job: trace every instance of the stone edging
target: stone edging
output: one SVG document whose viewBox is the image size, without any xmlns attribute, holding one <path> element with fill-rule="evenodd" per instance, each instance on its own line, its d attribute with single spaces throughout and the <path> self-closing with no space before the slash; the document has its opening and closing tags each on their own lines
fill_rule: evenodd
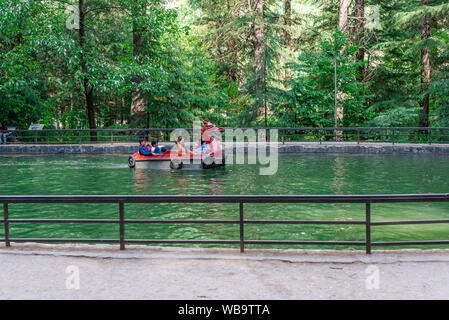
<svg viewBox="0 0 449 320">
<path fill-rule="evenodd" d="M 342 143 L 339 145 L 331 145 L 327 144 L 279 145 L 278 150 L 279 153 L 339 153 L 362 154 L 432 154 L 449 155 L 449 145 L 390 145 L 368 144 L 346 144 Z M 115 145 L 5 145 L 0 145 L 0 155 L 25 154 L 126 154 L 128 155 L 136 152 L 136 145 L 126 145 L 119 144 Z M 244 149 L 244 152 L 248 152 L 248 147 L 238 149 Z"/>
</svg>

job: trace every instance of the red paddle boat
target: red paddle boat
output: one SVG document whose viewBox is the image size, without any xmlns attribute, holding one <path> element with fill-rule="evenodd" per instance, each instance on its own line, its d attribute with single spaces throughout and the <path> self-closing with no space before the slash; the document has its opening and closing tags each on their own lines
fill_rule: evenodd
<svg viewBox="0 0 449 320">
<path fill-rule="evenodd" d="M 167 150 L 163 155 L 142 156 L 137 152 L 128 158 L 128 166 L 132 168 L 161 169 L 209 169 L 226 165 L 224 155 L 218 158 L 210 154 L 180 154 L 176 151 L 172 150 Z"/>
<path fill-rule="evenodd" d="M 224 128 L 218 128 L 210 122 L 204 122 L 202 129 L 202 136 L 203 140 L 209 147 L 210 151 L 205 153 L 200 154 L 180 148 L 177 150 L 169 150 L 160 155 L 143 156 L 138 151 L 128 158 L 128 167 L 133 168 L 162 169 L 210 169 L 226 165 L 225 164 L 225 155 L 218 140 L 214 138 L 219 132 L 223 132 Z"/>
</svg>

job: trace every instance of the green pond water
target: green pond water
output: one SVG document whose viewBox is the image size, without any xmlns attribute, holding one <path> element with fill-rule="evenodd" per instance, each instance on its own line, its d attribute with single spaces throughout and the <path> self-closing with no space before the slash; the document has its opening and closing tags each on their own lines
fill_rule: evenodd
<svg viewBox="0 0 449 320">
<path fill-rule="evenodd" d="M 229 165 L 225 168 L 200 171 L 153 171 L 127 168 L 127 155 L 71 156 L 0 156 L 0 193 L 4 195 L 49 195 L 74 194 L 109 195 L 132 194 L 143 195 L 160 194 L 217 195 L 244 194 L 248 195 L 269 194 L 337 194 L 444 193 L 449 192 L 449 157 L 429 155 L 356 155 L 334 154 L 291 154 L 280 155 L 278 172 L 271 176 L 261 176 L 257 165 Z M 245 219 L 364 220 L 364 204 L 245 204 Z M 245 239 L 314 240 L 349 240 L 364 241 L 364 226 L 352 225 L 246 225 L 245 230 Z M 126 219 L 238 219 L 238 204 L 125 204 Z M 239 239 L 238 225 L 207 224 L 151 224 L 141 225 L 127 224 L 125 237 L 136 239 Z M 9 209 L 10 218 L 118 218 L 118 204 L 10 204 Z M 118 238 L 118 224 L 10 224 L 10 237 L 37 238 L 41 237 L 68 238 Z M 449 218 L 449 203 L 393 203 L 372 205 L 372 221 Z M 373 227 L 372 241 L 421 240 L 449 240 L 449 224 L 434 224 L 430 225 L 381 226 Z M 0 237 L 3 237 L 3 227 L 0 227 Z M 318 248 L 337 248 L 332 246 Z"/>
</svg>

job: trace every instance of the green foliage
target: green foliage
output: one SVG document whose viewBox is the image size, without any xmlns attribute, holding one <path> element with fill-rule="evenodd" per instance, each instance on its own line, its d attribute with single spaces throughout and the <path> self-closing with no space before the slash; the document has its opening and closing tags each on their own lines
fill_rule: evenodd
<svg viewBox="0 0 449 320">
<path fill-rule="evenodd" d="M 431 115 L 435 126 L 444 127 L 449 127 L 449 66 L 447 62 L 449 59 L 449 28 L 436 33 L 435 37 L 439 38 L 441 45 L 436 53 L 437 57 L 437 62 L 439 62 L 439 67 L 438 71 L 434 73 L 434 78 L 427 92 L 433 99 L 433 109 Z"/>
<path fill-rule="evenodd" d="M 179 0 L 177 8 L 167 8 L 164 0 L 85 0 L 86 22 L 85 44 L 80 45 L 78 29 L 68 29 L 66 25 L 71 13 L 66 10 L 68 4 L 78 6 L 78 0 L 46 1 L 0 0 L 0 121 L 26 129 L 30 123 L 39 122 L 49 127 L 68 128 L 84 128 L 88 126 L 84 85 L 86 78 L 93 93 L 95 120 L 99 127 L 124 127 L 131 126 L 176 127 L 190 126 L 193 120 L 208 119 L 222 126 L 264 126 L 266 117 L 268 126 L 313 126 L 328 127 L 334 125 L 334 60 L 327 52 L 337 54 L 338 106 L 344 109 L 343 126 L 418 126 L 423 97 L 430 95 L 430 121 L 432 126 L 449 126 L 449 6 L 446 0 L 431 0 L 428 6 L 423 6 L 420 1 L 398 0 L 365 0 L 366 6 L 373 5 L 379 9 L 380 26 L 373 29 L 365 28 L 361 40 L 355 37 L 354 5 L 350 7 L 348 29 L 345 34 L 336 31 L 339 0 L 316 1 L 312 0 L 292 1 L 291 27 L 285 24 L 284 1 L 264 0 L 263 17 L 256 16 L 254 1 L 238 0 Z M 256 68 L 254 24 L 262 23 L 264 28 L 262 68 Z M 133 123 L 130 108 L 136 89 L 145 96 L 145 115 Z M 422 83 L 421 50 L 426 47 L 430 49 L 431 81 L 429 85 Z M 424 13 L 430 15 L 431 37 L 421 40 Z M 138 55 L 133 40 L 133 32 L 141 37 Z M 356 54 L 361 47 L 365 52 L 364 62 L 357 62 Z M 286 33 L 292 39 L 288 50 Z M 291 69 L 291 78 L 284 72 Z M 84 60 L 87 68 L 81 68 Z"/>
<path fill-rule="evenodd" d="M 163 68 L 167 71 L 167 76 L 163 85 L 154 90 L 149 90 L 148 113 L 150 126 L 160 126 L 172 128 L 191 126 L 194 120 L 208 119 L 212 121 L 220 123 L 226 110 L 223 106 L 227 104 L 227 97 L 221 88 L 216 84 L 218 80 L 215 74 L 216 66 L 207 59 L 207 55 L 198 45 L 196 41 L 185 41 L 183 48 L 176 47 L 177 44 L 169 40 L 163 45 L 172 48 L 171 53 L 166 53 L 161 60 L 163 64 Z"/>
<path fill-rule="evenodd" d="M 40 98 L 36 89 L 28 86 L 19 87 L 17 85 L 13 87 L 4 82 L 0 84 L 0 121 L 8 125 L 13 125 L 21 127 L 27 127 L 30 123 L 35 122 L 41 118 L 45 112 L 45 108 Z"/>
<path fill-rule="evenodd" d="M 365 63 L 355 62 L 353 58 L 359 48 L 351 45 L 344 34 L 337 30 L 335 31 L 331 40 L 325 40 L 321 42 L 320 49 L 316 52 L 307 52 L 302 54 L 296 63 L 289 64 L 294 73 L 291 83 L 291 89 L 285 93 L 283 99 L 275 108 L 275 114 L 280 115 L 275 123 L 277 126 L 334 127 L 334 101 L 335 87 L 334 83 L 335 64 L 334 57 L 330 53 L 336 56 L 337 72 L 337 90 L 339 97 L 336 104 L 344 110 L 343 123 L 338 124 L 345 126 L 354 126 L 365 122 L 370 117 L 370 113 L 365 106 L 365 102 L 370 96 L 368 84 L 357 80 L 359 76 L 358 68 Z"/>
</svg>

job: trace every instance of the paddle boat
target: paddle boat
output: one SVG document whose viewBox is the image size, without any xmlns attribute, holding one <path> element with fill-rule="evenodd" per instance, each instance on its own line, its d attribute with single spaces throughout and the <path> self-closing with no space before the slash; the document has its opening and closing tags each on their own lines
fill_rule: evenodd
<svg viewBox="0 0 449 320">
<path fill-rule="evenodd" d="M 154 154 L 150 156 L 141 155 L 138 151 L 128 158 L 128 167 L 133 168 L 158 169 L 210 169 L 223 166 L 225 165 L 225 155 L 217 138 L 217 134 L 225 130 L 222 128 L 218 128 L 210 122 L 204 122 L 201 132 L 204 143 L 209 146 L 209 152 L 200 154 L 191 151 L 169 150 L 160 155 Z"/>
<path fill-rule="evenodd" d="M 128 160 L 128 165 L 130 168 L 147 169 L 195 169 L 199 170 L 206 169 L 210 169 L 223 166 L 225 165 L 225 160 L 224 153 L 219 157 L 217 157 L 213 154 L 209 153 L 205 154 L 180 154 L 174 150 L 167 150 L 164 154 L 160 155 L 145 156 L 141 155 L 137 152 L 130 156 Z"/>
</svg>

